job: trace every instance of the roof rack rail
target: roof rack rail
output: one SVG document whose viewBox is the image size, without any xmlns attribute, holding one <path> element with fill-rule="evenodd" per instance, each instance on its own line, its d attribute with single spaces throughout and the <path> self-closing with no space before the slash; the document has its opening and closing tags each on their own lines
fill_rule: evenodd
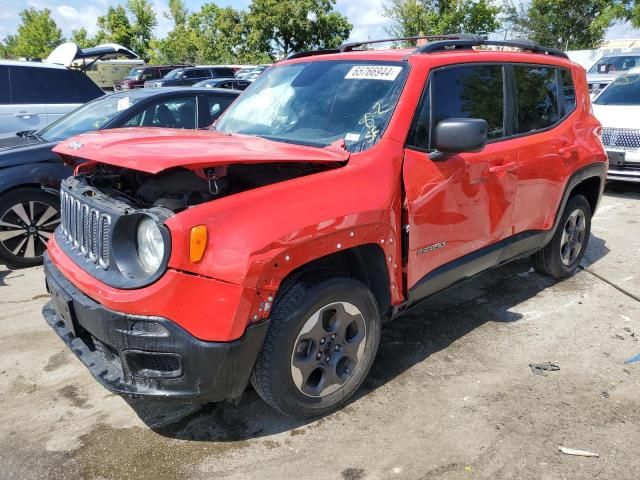
<svg viewBox="0 0 640 480">
<path fill-rule="evenodd" d="M 417 36 L 394 38 L 389 38 L 374 40 L 355 42 L 346 43 L 340 46 L 339 49 L 340 53 L 349 52 L 366 45 L 405 41 L 413 41 L 426 40 L 432 42 L 438 41 L 461 40 L 469 40 L 480 41 L 484 38 L 478 35 L 466 34 L 444 34 L 442 35 L 435 35 Z"/>
<path fill-rule="evenodd" d="M 569 58 L 567 54 L 557 49 L 544 47 L 531 40 L 525 39 L 503 40 L 505 41 L 493 40 L 487 40 L 477 36 L 476 38 L 446 39 L 432 42 L 417 48 L 413 53 L 429 53 L 451 49 L 469 49 L 476 46 L 501 46 L 519 48 L 523 50 L 566 58 Z"/>
<path fill-rule="evenodd" d="M 290 54 L 287 58 L 288 61 L 294 59 L 307 57 L 319 55 L 331 54 L 340 53 L 340 49 L 324 49 L 320 50 L 306 51 Z"/>
</svg>

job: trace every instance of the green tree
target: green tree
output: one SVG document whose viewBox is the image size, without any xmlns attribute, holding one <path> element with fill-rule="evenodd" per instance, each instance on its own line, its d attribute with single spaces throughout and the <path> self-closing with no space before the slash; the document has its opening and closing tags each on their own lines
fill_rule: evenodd
<svg viewBox="0 0 640 480">
<path fill-rule="evenodd" d="M 334 10 L 335 0 L 253 0 L 249 8 L 249 12 L 247 16 L 247 43 L 254 51 L 265 53 L 274 58 L 285 57 L 292 53 L 313 49 L 334 48 L 340 45 L 349 35 L 353 27 L 344 16 Z"/>
<path fill-rule="evenodd" d="M 528 38 L 543 45 L 565 50 L 578 49 L 591 49 L 598 48 L 605 36 L 607 29 L 617 17 L 624 15 L 624 10 L 619 8 L 612 0 L 532 0 L 530 4 L 517 7 L 512 3 L 506 7 L 506 20 L 516 35 Z"/>
<path fill-rule="evenodd" d="M 182 0 L 170 0 L 169 5 L 169 11 L 164 15 L 173 21 L 174 27 L 164 39 L 156 41 L 153 46 L 153 61 L 173 63 L 229 63 L 242 62 L 255 63 L 269 61 L 268 55 L 250 49 L 247 44 L 247 13 L 230 7 L 222 8 L 213 3 L 207 3 L 197 12 L 189 13 Z"/>
<path fill-rule="evenodd" d="M 181 0 L 169 0 L 169 11 L 164 13 L 165 17 L 173 21 L 174 26 L 172 30 L 168 32 L 165 38 L 152 42 L 152 54 L 151 61 L 155 63 L 195 63 L 197 54 L 196 49 L 196 37 L 195 32 L 190 29 L 188 23 L 189 13 L 183 1 Z"/>
<path fill-rule="evenodd" d="M 24 9 L 20 14 L 21 22 L 18 28 L 17 34 L 8 36 L 5 40 L 6 47 L 8 55 L 15 57 L 38 58 L 44 58 L 56 47 L 63 42 L 61 30 L 57 26 L 55 22 L 51 17 L 51 13 L 50 9 L 38 10 L 34 8 Z"/>
<path fill-rule="evenodd" d="M 97 22 L 99 29 L 96 38 L 96 43 L 113 42 L 127 47 L 131 47 L 133 38 L 133 31 L 126 11 L 123 6 L 119 5 L 115 7 L 109 7 L 105 15 L 98 17 Z"/>
<path fill-rule="evenodd" d="M 457 33 L 487 34 L 496 31 L 500 25 L 498 18 L 501 8 L 491 0 L 390 0 L 384 7 L 384 15 L 395 23 L 387 31 L 395 37 L 408 37 L 420 35 L 435 35 Z"/>
<path fill-rule="evenodd" d="M 149 49 L 151 41 L 153 37 L 153 30 L 157 24 L 157 18 L 152 5 L 148 0 L 128 0 L 127 7 L 132 17 L 132 21 L 130 24 L 131 40 L 128 46 L 142 57 L 148 59 L 150 55 Z"/>
<path fill-rule="evenodd" d="M 94 39 L 89 38 L 87 30 L 83 27 L 77 30 L 73 30 L 71 33 L 71 36 L 69 40 L 74 43 L 80 48 L 85 48 L 89 47 L 94 46 Z"/>
</svg>

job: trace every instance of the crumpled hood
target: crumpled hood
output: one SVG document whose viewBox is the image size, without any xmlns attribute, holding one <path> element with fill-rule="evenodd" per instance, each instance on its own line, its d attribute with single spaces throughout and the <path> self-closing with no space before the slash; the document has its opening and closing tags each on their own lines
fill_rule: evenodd
<svg viewBox="0 0 640 480">
<path fill-rule="evenodd" d="M 63 156 L 95 161 L 154 174 L 175 167 L 183 167 L 193 169 L 233 164 L 295 162 L 326 163 L 336 163 L 348 160 L 350 152 L 334 147 L 319 148 L 272 141 L 257 137 L 236 134 L 232 135 L 213 131 L 200 131 L 154 128 L 126 128 L 91 132 L 71 138 L 60 143 L 54 150 Z"/>
</svg>

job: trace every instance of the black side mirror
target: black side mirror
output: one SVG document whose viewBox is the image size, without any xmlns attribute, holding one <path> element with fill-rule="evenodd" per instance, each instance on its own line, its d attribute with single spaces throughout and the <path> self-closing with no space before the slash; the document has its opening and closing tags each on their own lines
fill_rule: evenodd
<svg viewBox="0 0 640 480">
<path fill-rule="evenodd" d="M 452 154 L 466 152 L 476 152 L 480 151 L 485 147 L 488 136 L 488 125 L 487 121 L 483 119 L 467 118 L 453 118 L 439 122 L 436 127 L 434 133 L 434 143 L 436 150 L 442 154 Z"/>
</svg>

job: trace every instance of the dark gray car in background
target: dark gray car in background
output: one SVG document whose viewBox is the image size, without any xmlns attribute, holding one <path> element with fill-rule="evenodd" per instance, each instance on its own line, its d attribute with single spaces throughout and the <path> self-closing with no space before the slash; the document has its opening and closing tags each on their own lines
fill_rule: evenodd
<svg viewBox="0 0 640 480">
<path fill-rule="evenodd" d="M 234 77 L 234 70 L 228 67 L 206 66 L 196 66 L 184 68 L 174 70 L 161 79 L 145 82 L 144 87 L 149 88 L 175 86 L 191 86 L 201 81 L 216 78 Z"/>
</svg>

